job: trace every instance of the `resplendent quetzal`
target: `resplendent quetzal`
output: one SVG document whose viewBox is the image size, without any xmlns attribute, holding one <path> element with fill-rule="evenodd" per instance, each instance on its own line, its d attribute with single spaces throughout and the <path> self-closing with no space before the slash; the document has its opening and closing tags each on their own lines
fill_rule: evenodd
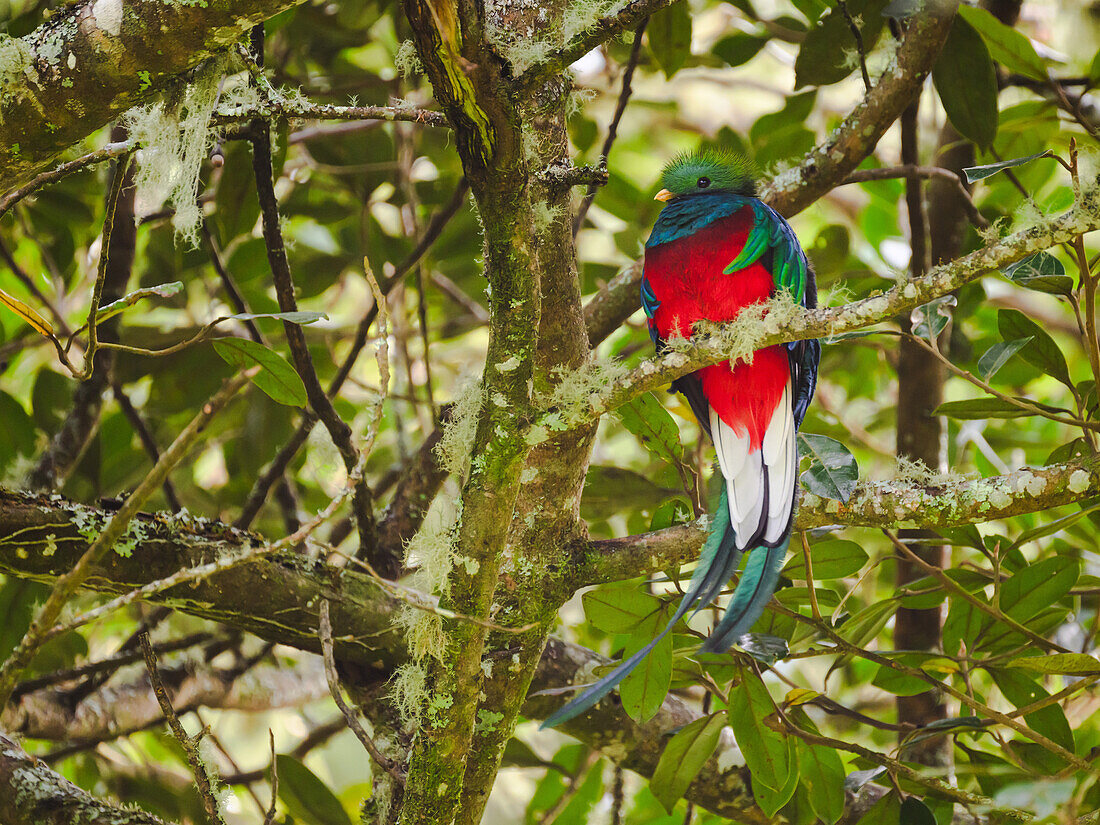
<svg viewBox="0 0 1100 825">
<path fill-rule="evenodd" d="M 674 381 L 673 388 L 685 396 L 702 429 L 712 438 L 724 482 L 720 502 L 689 586 L 669 624 L 660 635 L 545 721 L 544 726 L 554 726 L 589 709 L 618 685 L 691 608 L 702 609 L 718 595 L 732 575 L 743 553 L 749 551 L 748 561 L 723 617 L 701 648 L 705 652 L 724 652 L 757 621 L 774 591 L 790 538 L 798 474 L 796 435 L 815 389 L 820 350 L 817 339 L 758 349 L 750 361 L 711 365 Z M 664 168 L 657 200 L 666 202 L 646 244 L 641 300 L 658 354 L 670 336 L 690 337 L 696 321 L 726 322 L 735 319 L 744 307 L 770 299 L 780 288 L 789 290 L 797 302 L 810 309 L 817 304 L 815 275 L 789 224 L 777 212 L 757 198 L 747 164 L 738 157 L 709 151 L 678 156 Z"/>
</svg>

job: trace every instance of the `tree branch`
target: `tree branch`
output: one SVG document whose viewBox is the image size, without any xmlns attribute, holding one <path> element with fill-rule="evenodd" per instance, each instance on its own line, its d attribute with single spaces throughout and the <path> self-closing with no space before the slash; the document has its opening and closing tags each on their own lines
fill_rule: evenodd
<svg viewBox="0 0 1100 825">
<path fill-rule="evenodd" d="M 1072 504 L 1100 493 L 1100 460 L 1086 458 L 1077 463 L 1058 464 L 1040 468 L 1025 468 L 1003 475 L 980 479 L 949 477 L 936 484 L 892 481 L 861 483 L 847 503 L 824 499 L 802 490 L 793 530 L 797 531 L 832 525 L 852 527 L 886 527 L 907 526 L 929 529 L 997 520 Z M 579 546 L 574 585 L 580 587 L 657 573 L 695 559 L 706 533 L 706 526 L 697 522 L 621 538 L 595 541 Z"/>
<path fill-rule="evenodd" d="M 652 14 L 672 4 L 676 0 L 631 0 L 615 13 L 599 19 L 578 34 L 562 47 L 549 55 L 545 60 L 522 73 L 515 81 L 518 86 L 525 89 L 552 75 L 560 74 L 571 64 L 594 48 L 627 30 L 635 29 Z"/>
<path fill-rule="evenodd" d="M 0 190 L 21 184 L 63 151 L 134 105 L 150 100 L 172 83 L 176 76 L 206 59 L 246 33 L 256 23 L 295 5 L 298 0 L 207 0 L 201 3 L 165 3 L 158 0 L 86 0 L 65 8 L 25 37 L 5 40 L 0 51 L 9 78 L 0 101 Z"/>
<path fill-rule="evenodd" d="M 164 821 L 137 808 L 119 808 L 97 800 L 52 770 L 44 763 L 27 754 L 11 739 L 0 733 L 0 823 L 37 823 L 41 825 L 70 825 L 76 821 L 93 825 L 165 825 Z"/>
<path fill-rule="evenodd" d="M 713 335 L 698 334 L 690 340 L 671 340 L 668 353 L 647 361 L 608 384 L 603 393 L 591 395 L 587 409 L 571 410 L 570 423 L 581 423 L 610 411 L 640 395 L 660 388 L 681 376 L 719 361 L 740 359 L 761 348 L 790 341 L 830 337 L 883 322 L 948 293 L 981 276 L 1057 244 L 1073 241 L 1077 236 L 1100 228 L 1100 191 L 1083 189 L 1080 202 L 1068 211 L 929 271 L 925 276 L 898 285 L 889 290 L 840 307 L 808 310 L 793 306 L 781 317 L 764 313 L 769 305 L 761 305 L 757 313 L 746 311 L 730 324 L 715 325 Z M 533 432 L 528 439 L 537 441 L 541 435 Z M 561 413 L 553 409 L 549 415 L 560 418 Z M 540 419 L 533 424 L 534 428 L 545 426 Z"/>
<path fill-rule="evenodd" d="M 408 656 L 403 636 L 389 624 L 398 605 L 366 576 L 287 553 L 254 559 L 201 581 L 155 597 L 185 612 L 212 619 L 300 649 L 319 651 L 315 613 L 308 606 L 323 598 L 331 599 L 335 656 L 365 666 L 371 673 L 389 673 Z M 75 527 L 91 518 L 106 518 L 106 513 L 66 502 L 0 491 L 0 572 L 47 581 L 67 570 L 88 544 Z M 147 537 L 135 547 L 132 558 L 114 555 L 102 562 L 88 579 L 88 586 L 107 592 L 122 592 L 181 568 L 192 567 L 212 557 L 236 554 L 258 538 L 217 523 L 140 515 Z M 669 696 L 657 716 L 643 727 L 632 723 L 615 702 L 604 702 L 564 727 L 564 731 L 607 753 L 619 763 L 646 776 L 651 775 L 670 732 L 697 718 L 696 712 L 675 696 Z M 544 718 L 566 699 L 562 688 L 588 681 L 593 670 L 607 660 L 584 648 L 551 637 L 537 669 L 523 711 L 529 718 Z M 731 741 L 723 740 L 716 756 L 707 763 L 687 793 L 688 799 L 718 814 L 751 823 L 766 823 L 752 800 L 743 766 L 730 764 Z M 1026 488 L 1043 472 L 1061 473 L 1076 499 L 1100 493 L 1100 476 L 1092 464 L 1062 465 L 1042 471 L 1024 470 L 998 478 L 997 487 L 1022 502 L 1036 499 Z M 675 528 L 652 535 L 657 550 L 666 536 L 686 542 L 694 532 L 696 547 L 703 536 L 697 528 Z M 983 517 L 994 518 L 1017 512 L 1010 504 L 991 505 Z M 1034 510 L 1053 505 L 1050 500 L 1035 501 Z M 924 511 L 925 505 L 913 501 L 913 515 Z M 507 668 L 501 667 L 496 678 L 511 678 Z M 1050 485 L 1060 476 L 1044 475 Z M 630 576 L 644 571 L 635 565 Z M 242 604 L 241 593 L 251 594 Z"/>
</svg>

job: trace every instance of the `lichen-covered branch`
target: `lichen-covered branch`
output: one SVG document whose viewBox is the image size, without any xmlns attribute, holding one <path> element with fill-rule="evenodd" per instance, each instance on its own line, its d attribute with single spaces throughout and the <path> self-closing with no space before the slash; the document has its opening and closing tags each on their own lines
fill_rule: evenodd
<svg viewBox="0 0 1100 825">
<path fill-rule="evenodd" d="M 832 525 L 844 527 L 912 527 L 930 529 L 997 520 L 1073 504 L 1100 494 L 1100 460 L 1084 459 L 1078 462 L 1023 469 L 987 478 L 944 476 L 925 481 L 903 481 L 862 482 L 847 503 L 822 498 L 802 490 L 793 528 L 797 531 Z M 593 541 L 577 548 L 584 558 L 575 568 L 574 586 L 579 587 L 657 573 L 695 559 L 705 536 L 706 524 L 698 522 L 621 538 Z"/>
<path fill-rule="evenodd" d="M 761 198 L 786 217 L 791 217 L 843 182 L 848 176 L 875 148 L 880 138 L 919 91 L 944 42 L 957 2 L 934 3 L 911 23 L 898 49 L 896 59 L 862 100 L 830 135 L 796 164 L 762 186 Z M 612 332 L 639 307 L 637 290 L 642 267 L 639 260 L 610 282 L 586 306 L 592 340 L 596 342 Z M 901 66 L 917 74 L 905 74 Z"/>
<path fill-rule="evenodd" d="M 240 39 L 254 24 L 295 5 L 298 0 L 206 0 L 200 3 L 166 3 L 159 0 L 85 0 L 65 8 L 23 38 L 0 37 L 0 190 L 18 185 L 66 149 L 134 105 L 147 101 L 170 85 L 177 76 Z"/>
<path fill-rule="evenodd" d="M 676 0 L 630 0 L 615 12 L 594 21 L 566 43 L 537 64 L 523 72 L 517 80 L 517 85 L 528 88 L 549 76 L 561 73 L 572 63 L 601 44 L 628 30 L 632 30 L 652 14 L 672 4 Z"/>
<path fill-rule="evenodd" d="M 316 617 L 309 605 L 324 597 L 331 600 L 336 657 L 357 663 L 374 675 L 389 673 L 408 658 L 405 640 L 391 624 L 397 604 L 365 575 L 290 554 L 255 559 L 202 582 L 159 595 L 157 599 L 182 611 L 221 622 L 297 648 L 317 652 Z M 0 491 L 0 573 L 50 582 L 86 549 L 88 540 L 79 531 L 106 517 L 105 512 L 58 501 Z M 217 523 L 191 521 L 170 516 L 140 516 L 145 538 L 135 544 L 132 557 L 112 557 L 96 568 L 87 585 L 107 593 L 126 590 L 171 571 L 229 553 L 238 553 L 243 545 L 260 539 Z M 642 727 L 630 721 L 615 702 L 604 702 L 566 725 L 565 731 L 591 746 L 601 748 L 611 759 L 646 776 L 651 775 L 670 732 L 697 717 L 694 711 L 675 696 L 669 696 L 655 718 Z M 558 689 L 588 681 L 594 669 L 607 660 L 584 648 L 551 637 L 535 671 L 522 712 L 531 719 L 543 718 L 567 699 Z M 745 770 L 728 740 L 724 741 L 689 789 L 686 798 L 715 813 L 750 823 L 766 823 L 750 797 Z M 1079 490 L 1082 497 L 1100 492 L 1098 475 L 1086 466 L 1065 465 L 1069 484 L 1079 486 L 1082 472 L 1089 473 L 1089 486 Z M 496 680 L 513 678 L 509 668 L 501 665 L 484 684 L 492 691 Z M 1003 483 L 1013 488 L 1024 479 L 1022 473 Z"/>
<path fill-rule="evenodd" d="M 763 187 L 762 197 L 782 214 L 789 217 L 804 209 L 842 181 L 874 148 L 884 133 L 919 93 L 945 41 L 958 5 L 958 0 L 930 0 L 921 5 L 921 11 L 910 19 L 904 36 L 893 59 L 863 99 L 831 134 L 796 166 L 779 175 Z"/>
<path fill-rule="evenodd" d="M 1100 193 L 1094 188 L 1082 191 L 1081 201 L 1064 213 L 1014 233 L 1005 238 L 931 270 L 925 276 L 898 284 L 889 290 L 840 307 L 806 310 L 787 300 L 759 306 L 758 312 L 745 311 L 732 323 L 715 326 L 712 335 L 698 334 L 689 340 L 672 340 L 668 351 L 609 382 L 605 391 L 591 396 L 586 409 L 577 410 L 576 424 L 614 409 L 640 395 L 668 385 L 672 380 L 709 364 L 744 358 L 757 349 L 784 342 L 837 335 L 884 322 L 956 289 L 990 271 L 996 270 L 1057 244 L 1071 242 L 1080 235 L 1100 229 Z M 530 439 L 538 442 L 540 430 L 536 429 Z M 549 415 L 561 418 L 561 413 L 553 409 Z"/>
<path fill-rule="evenodd" d="M 0 732 L 0 823 L 35 823 L 39 825 L 70 825 L 76 821 L 90 825 L 165 825 L 163 820 L 137 808 L 120 808 L 97 800 L 32 756 L 23 751 L 15 741 Z"/>
</svg>

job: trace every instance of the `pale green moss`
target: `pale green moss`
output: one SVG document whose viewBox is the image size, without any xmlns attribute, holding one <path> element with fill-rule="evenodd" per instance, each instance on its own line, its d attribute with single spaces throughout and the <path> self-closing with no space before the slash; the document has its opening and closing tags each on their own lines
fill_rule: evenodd
<svg viewBox="0 0 1100 825">
<path fill-rule="evenodd" d="M 175 210 L 173 221 L 177 236 L 193 246 L 198 246 L 201 212 L 197 202 L 200 172 L 209 148 L 209 120 L 216 101 L 224 60 L 210 60 L 188 85 L 170 99 L 132 109 L 123 117 L 132 138 L 143 147 L 135 179 L 139 214 L 155 211 L 167 200 Z"/>
<path fill-rule="evenodd" d="M 394 57 L 394 65 L 398 72 L 403 76 L 408 77 L 423 74 L 424 68 L 412 40 L 405 40 L 401 45 Z"/>
</svg>

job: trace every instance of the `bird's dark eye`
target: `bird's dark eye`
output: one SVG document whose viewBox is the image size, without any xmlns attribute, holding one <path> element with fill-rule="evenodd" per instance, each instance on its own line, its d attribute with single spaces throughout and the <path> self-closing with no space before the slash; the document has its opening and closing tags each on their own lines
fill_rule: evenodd
<svg viewBox="0 0 1100 825">
<path fill-rule="evenodd" d="M 706 177 L 700 177 L 697 182 L 697 188 L 704 189 L 709 187 L 711 183 L 710 179 Z"/>
</svg>

